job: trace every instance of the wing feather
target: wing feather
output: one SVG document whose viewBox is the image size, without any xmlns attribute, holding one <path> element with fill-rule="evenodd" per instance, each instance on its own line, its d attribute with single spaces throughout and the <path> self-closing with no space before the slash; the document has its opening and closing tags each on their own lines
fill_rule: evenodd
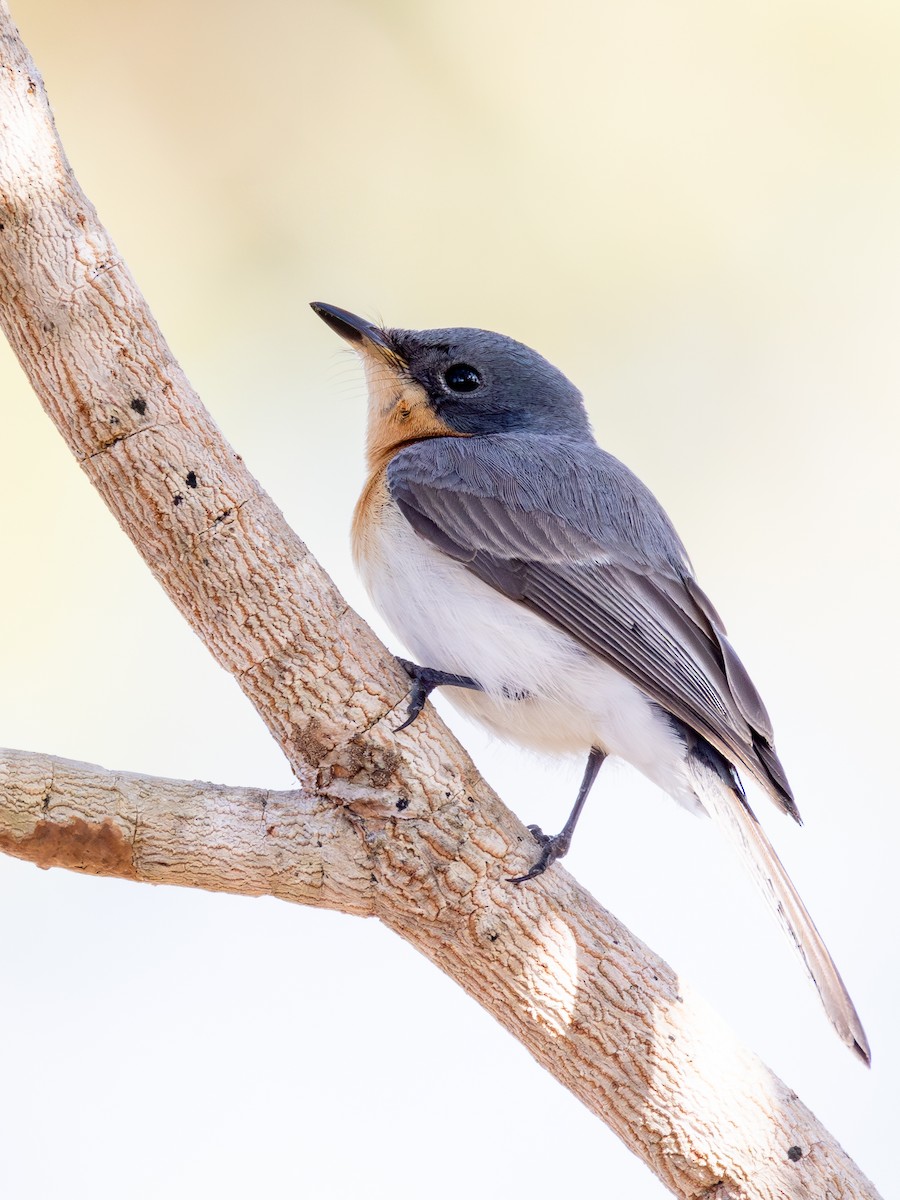
<svg viewBox="0 0 900 1200">
<path fill-rule="evenodd" d="M 416 443 L 397 454 L 388 467 L 388 486 L 394 499 L 416 532 L 489 584 L 549 620 L 628 677 L 650 697 L 716 747 L 733 763 L 745 766 L 784 810 L 798 816 L 790 788 L 773 746 L 771 722 L 756 688 L 727 638 L 720 617 L 695 580 L 685 550 L 655 497 L 621 463 L 595 446 L 546 436 L 510 434 L 479 438 L 441 438 Z"/>
</svg>

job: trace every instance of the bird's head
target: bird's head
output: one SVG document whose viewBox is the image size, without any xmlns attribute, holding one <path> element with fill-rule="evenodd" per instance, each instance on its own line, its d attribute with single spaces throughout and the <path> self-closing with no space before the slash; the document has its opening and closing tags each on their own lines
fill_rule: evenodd
<svg viewBox="0 0 900 1200">
<path fill-rule="evenodd" d="M 360 353 L 366 371 L 369 393 L 369 454 L 375 460 L 389 458 L 400 447 L 425 437 L 486 435 L 519 431 L 557 436 L 591 436 L 581 394 L 564 375 L 533 350 L 509 337 L 479 329 L 455 328 L 418 331 L 381 328 L 349 312 L 327 304 L 312 303 L 315 312 Z"/>
</svg>

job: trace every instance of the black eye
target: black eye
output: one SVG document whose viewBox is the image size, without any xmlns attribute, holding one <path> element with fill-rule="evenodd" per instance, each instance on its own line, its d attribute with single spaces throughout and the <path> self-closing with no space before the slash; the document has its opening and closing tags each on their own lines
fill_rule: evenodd
<svg viewBox="0 0 900 1200">
<path fill-rule="evenodd" d="M 458 392 L 470 392 L 476 390 L 481 384 L 481 378 L 476 369 L 466 363 L 459 363 L 451 366 L 445 371 L 443 377 L 446 384 L 451 390 Z"/>
</svg>

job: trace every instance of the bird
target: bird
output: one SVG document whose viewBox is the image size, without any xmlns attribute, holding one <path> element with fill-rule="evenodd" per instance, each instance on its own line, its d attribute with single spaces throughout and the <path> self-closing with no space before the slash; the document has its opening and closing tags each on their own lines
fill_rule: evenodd
<svg viewBox="0 0 900 1200">
<path fill-rule="evenodd" d="M 579 816 L 606 757 L 625 759 L 688 810 L 713 816 L 733 842 L 801 958 L 841 1039 L 869 1066 L 872 1055 L 859 1016 L 821 936 L 750 806 L 740 772 L 761 788 L 783 812 L 800 822 L 797 804 L 775 747 L 770 717 L 715 608 L 698 583 L 683 543 L 660 503 L 632 471 L 596 443 L 581 391 L 541 355 L 511 337 L 475 328 L 411 330 L 382 327 L 337 306 L 313 301 L 313 311 L 361 356 L 368 390 L 367 476 L 352 520 L 352 549 L 357 570 L 376 609 L 415 658 L 398 660 L 411 680 L 405 729 L 419 714 L 432 690 L 441 686 L 456 707 L 507 741 L 550 754 L 587 754 L 585 771 L 572 811 L 558 835 L 529 825 L 538 852 L 531 868 L 509 880 L 518 886 L 536 878 L 568 851 Z"/>
</svg>

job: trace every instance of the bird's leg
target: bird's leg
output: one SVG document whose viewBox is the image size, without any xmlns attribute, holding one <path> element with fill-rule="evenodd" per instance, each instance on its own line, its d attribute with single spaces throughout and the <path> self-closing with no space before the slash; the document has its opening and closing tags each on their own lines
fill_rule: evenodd
<svg viewBox="0 0 900 1200">
<path fill-rule="evenodd" d="M 529 826 L 529 830 L 542 849 L 540 856 L 532 868 L 523 875 L 510 878 L 509 881 L 518 884 L 534 878 L 541 874 L 553 863 L 564 856 L 569 850 L 574 830 L 591 789 L 606 755 L 605 751 L 595 746 L 590 751 L 584 775 L 572 810 L 562 830 L 555 836 L 547 835 L 536 825 Z"/>
<path fill-rule="evenodd" d="M 420 666 L 407 660 L 398 657 L 397 661 L 413 682 L 407 710 L 407 719 L 398 727 L 397 733 L 409 726 L 420 714 L 431 691 L 440 686 L 451 686 L 476 690 L 483 690 L 478 682 L 467 676 L 459 675 Z"/>
</svg>

